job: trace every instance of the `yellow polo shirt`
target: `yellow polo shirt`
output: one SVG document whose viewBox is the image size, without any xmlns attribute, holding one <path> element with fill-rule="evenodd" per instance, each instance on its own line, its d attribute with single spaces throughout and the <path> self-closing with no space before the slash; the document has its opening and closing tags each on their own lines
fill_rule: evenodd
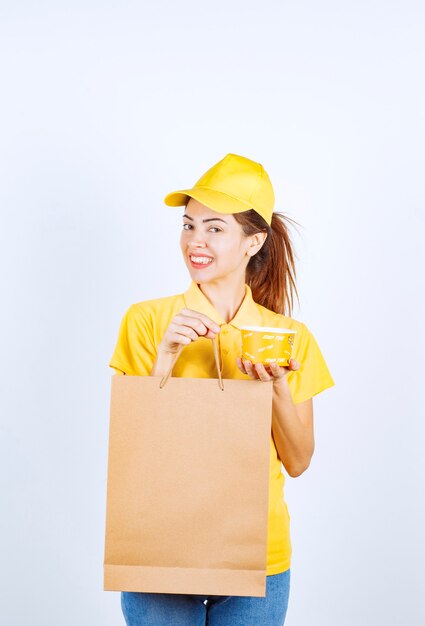
<svg viewBox="0 0 425 626">
<path fill-rule="evenodd" d="M 119 374 L 142 376 L 150 375 L 157 352 L 157 347 L 174 316 L 185 307 L 205 314 L 220 326 L 218 341 L 223 378 L 249 380 L 236 366 L 236 357 L 240 355 L 240 325 L 251 325 L 288 328 L 298 331 L 294 337 L 292 357 L 300 363 L 300 368 L 286 375 L 294 404 L 302 402 L 335 384 L 315 338 L 303 322 L 274 312 L 255 302 L 249 285 L 245 283 L 245 297 L 234 318 L 227 324 L 200 289 L 196 281 L 192 281 L 185 293 L 138 302 L 130 306 L 122 318 L 116 346 L 109 364 Z M 271 433 L 267 561 L 266 575 L 273 575 L 285 571 L 290 567 L 292 551 L 290 536 L 290 517 L 284 497 L 285 476 L 282 471 L 283 465 L 280 460 Z M 216 366 L 210 338 L 202 337 L 184 347 L 173 369 L 172 377 L 217 378 Z"/>
</svg>

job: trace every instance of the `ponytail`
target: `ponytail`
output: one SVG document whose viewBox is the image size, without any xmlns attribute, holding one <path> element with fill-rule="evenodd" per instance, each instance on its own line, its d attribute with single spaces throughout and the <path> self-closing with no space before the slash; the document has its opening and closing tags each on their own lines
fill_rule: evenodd
<svg viewBox="0 0 425 626">
<path fill-rule="evenodd" d="M 289 316 L 292 314 L 294 292 L 299 302 L 295 281 L 296 277 L 295 260 L 296 256 L 286 221 L 299 224 L 282 213 L 273 212 L 271 226 L 255 211 L 251 209 L 240 213 L 233 213 L 236 220 L 242 227 L 244 234 L 249 236 L 259 232 L 267 232 L 267 236 L 261 248 L 250 260 L 247 266 L 245 281 L 251 288 L 254 301 L 274 312 Z"/>
</svg>

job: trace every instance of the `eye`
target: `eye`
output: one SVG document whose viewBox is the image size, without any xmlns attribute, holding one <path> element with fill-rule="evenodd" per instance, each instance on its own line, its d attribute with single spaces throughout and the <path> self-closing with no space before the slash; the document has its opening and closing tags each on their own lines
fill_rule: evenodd
<svg viewBox="0 0 425 626">
<path fill-rule="evenodd" d="M 190 229 L 185 227 L 190 227 L 191 230 L 192 228 L 192 224 L 186 223 L 184 223 L 183 226 L 183 230 L 188 230 Z M 213 229 L 217 232 L 221 232 L 221 229 L 217 227 L 212 226 L 208 229 L 210 230 Z"/>
</svg>

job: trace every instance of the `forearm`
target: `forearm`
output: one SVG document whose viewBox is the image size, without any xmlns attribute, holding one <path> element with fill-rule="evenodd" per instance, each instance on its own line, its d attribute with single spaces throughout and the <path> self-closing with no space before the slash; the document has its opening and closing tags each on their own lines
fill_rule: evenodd
<svg viewBox="0 0 425 626">
<path fill-rule="evenodd" d="M 150 374 L 150 376 L 164 376 L 169 370 L 171 366 L 175 354 L 167 352 L 158 351 L 156 359 L 152 367 Z"/>
<path fill-rule="evenodd" d="M 289 386 L 285 375 L 279 382 L 273 386 L 272 415 L 272 431 L 273 437 L 279 457 L 288 473 L 292 477 L 298 476 L 305 471 L 310 463 L 314 450 L 314 441 L 312 441 L 310 432 L 306 429 L 299 418 L 291 396 Z"/>
</svg>

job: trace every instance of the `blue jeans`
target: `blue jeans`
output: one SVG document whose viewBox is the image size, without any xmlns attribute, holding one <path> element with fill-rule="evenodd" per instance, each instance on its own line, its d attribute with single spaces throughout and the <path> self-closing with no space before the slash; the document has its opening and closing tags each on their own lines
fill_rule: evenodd
<svg viewBox="0 0 425 626">
<path fill-rule="evenodd" d="M 290 585 L 290 569 L 278 574 L 266 576 L 266 597 L 244 596 L 212 596 L 139 592 L 121 592 L 121 605 L 127 626 L 280 626 L 284 624 L 288 604 Z"/>
</svg>

